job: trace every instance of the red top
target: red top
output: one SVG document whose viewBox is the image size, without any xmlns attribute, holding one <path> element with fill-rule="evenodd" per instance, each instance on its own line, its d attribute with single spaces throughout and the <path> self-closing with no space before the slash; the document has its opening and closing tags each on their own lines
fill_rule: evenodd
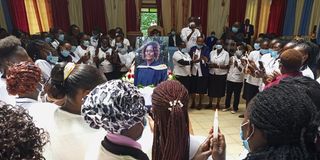
<svg viewBox="0 0 320 160">
<path fill-rule="evenodd" d="M 300 72 L 293 72 L 295 73 L 290 73 L 282 74 L 278 76 L 271 82 L 264 87 L 264 90 L 276 85 L 278 85 L 282 79 L 290 77 L 295 77 L 302 76 L 302 73 Z"/>
</svg>

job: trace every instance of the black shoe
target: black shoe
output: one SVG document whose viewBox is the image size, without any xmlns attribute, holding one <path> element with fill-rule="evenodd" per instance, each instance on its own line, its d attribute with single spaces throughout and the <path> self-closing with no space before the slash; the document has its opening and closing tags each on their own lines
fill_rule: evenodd
<svg viewBox="0 0 320 160">
<path fill-rule="evenodd" d="M 242 114 L 237 117 L 241 118 L 244 118 L 244 114 Z"/>
<path fill-rule="evenodd" d="M 196 107 L 195 108 L 195 103 L 192 103 L 190 107 L 191 109 L 195 109 Z"/>
<path fill-rule="evenodd" d="M 198 104 L 197 109 L 197 110 L 201 110 L 202 108 L 202 104 Z"/>
<path fill-rule="evenodd" d="M 212 109 L 213 107 L 213 105 L 211 104 L 207 104 L 209 105 L 206 105 L 205 109 Z"/>
</svg>

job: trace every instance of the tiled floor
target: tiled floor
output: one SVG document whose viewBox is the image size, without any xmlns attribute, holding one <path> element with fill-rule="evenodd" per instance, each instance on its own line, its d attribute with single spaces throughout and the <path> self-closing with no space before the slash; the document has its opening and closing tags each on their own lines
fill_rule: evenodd
<svg viewBox="0 0 320 160">
<path fill-rule="evenodd" d="M 237 160 L 239 159 L 239 155 L 242 151 L 243 149 L 239 134 L 240 127 L 240 123 L 241 123 L 243 119 L 237 117 L 245 111 L 245 104 L 240 104 L 238 113 L 234 114 L 232 114 L 229 112 L 223 112 L 219 109 L 219 125 L 220 129 L 225 136 L 226 141 L 227 145 L 227 160 Z M 198 135 L 207 136 L 209 131 L 212 127 L 213 123 L 214 110 L 210 109 L 201 109 L 203 110 L 190 109 L 189 112 L 190 119 L 192 124 L 194 135 Z M 220 102 L 224 102 L 223 100 Z"/>
</svg>

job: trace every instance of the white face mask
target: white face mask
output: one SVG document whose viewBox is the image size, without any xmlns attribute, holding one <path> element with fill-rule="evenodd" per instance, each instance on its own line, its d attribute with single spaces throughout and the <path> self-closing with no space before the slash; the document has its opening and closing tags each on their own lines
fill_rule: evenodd
<svg viewBox="0 0 320 160">
<path fill-rule="evenodd" d="M 242 51 L 241 50 L 237 50 L 235 53 L 235 55 L 239 60 L 242 56 Z"/>
<path fill-rule="evenodd" d="M 190 22 L 189 25 L 189 27 L 195 26 L 195 22 Z"/>
</svg>

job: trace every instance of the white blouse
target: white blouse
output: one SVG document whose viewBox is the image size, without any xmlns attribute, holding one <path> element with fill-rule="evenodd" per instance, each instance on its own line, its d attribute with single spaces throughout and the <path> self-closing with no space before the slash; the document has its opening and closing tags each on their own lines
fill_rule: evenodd
<svg viewBox="0 0 320 160">
<path fill-rule="evenodd" d="M 214 63 L 218 65 L 219 66 L 224 65 L 228 65 L 229 63 L 229 53 L 223 49 L 222 50 L 218 55 L 217 50 L 214 50 L 210 52 L 210 63 L 212 64 Z M 228 73 L 228 69 L 212 68 L 210 68 L 209 73 L 213 75 L 226 75 Z"/>
<path fill-rule="evenodd" d="M 96 66 L 94 62 L 93 63 L 93 58 L 95 55 L 95 48 L 92 46 L 87 47 L 87 49 L 85 50 L 80 46 L 82 45 L 79 45 L 74 52 L 74 54 L 77 54 L 80 58 L 86 54 L 87 53 L 89 53 L 90 57 L 88 61 L 83 63 L 88 64 L 93 66 Z"/>
<path fill-rule="evenodd" d="M 243 67 L 241 63 L 240 59 L 239 59 L 235 56 L 233 56 L 231 57 L 232 65 L 230 65 L 229 71 L 227 76 L 227 80 L 233 82 L 238 83 L 242 83 L 244 79 L 244 75 L 241 69 L 241 72 L 235 65 L 235 61 L 237 61 L 239 67 L 243 69 Z"/>
<path fill-rule="evenodd" d="M 172 58 L 173 60 L 174 69 L 173 72 L 174 74 L 180 76 L 191 76 L 191 58 L 189 54 L 190 53 L 184 53 L 179 50 L 175 52 L 174 53 Z M 189 61 L 190 63 L 190 65 L 182 65 L 177 62 L 180 60 Z"/>
<path fill-rule="evenodd" d="M 301 71 L 303 76 L 308 77 L 312 79 L 315 79 L 314 75 L 311 69 L 307 66 L 304 70 Z"/>
<path fill-rule="evenodd" d="M 201 34 L 199 30 L 197 29 L 195 29 L 195 30 L 191 36 L 189 40 L 187 40 L 187 38 L 192 31 L 193 30 L 188 27 L 186 27 L 181 30 L 181 34 L 180 36 L 182 40 L 182 41 L 186 42 L 186 45 L 189 51 L 194 45 L 195 47 L 196 43 L 197 37 L 201 36 Z"/>
<path fill-rule="evenodd" d="M 113 71 L 113 67 L 112 65 L 106 58 L 107 55 L 110 55 L 111 57 L 112 52 L 112 48 L 110 48 L 105 52 L 100 49 L 102 48 L 99 48 L 98 57 L 99 59 L 103 59 L 103 58 L 105 59 L 99 66 L 99 70 L 103 73 L 109 73 Z"/>
<path fill-rule="evenodd" d="M 43 128 L 49 133 L 50 137 L 50 142 L 45 146 L 45 150 L 44 155 L 46 159 L 51 160 L 61 159 L 66 160 L 84 159 L 86 151 L 89 149 L 89 144 L 94 143 L 100 144 L 106 134 L 106 131 L 102 129 L 94 129 L 89 126 L 84 120 L 84 118 L 80 115 L 69 113 L 65 111 L 60 109 L 59 106 L 52 104 L 49 106 L 45 103 L 40 103 L 36 106 L 29 108 L 29 112 L 31 116 L 33 116 L 36 126 Z"/>
</svg>

